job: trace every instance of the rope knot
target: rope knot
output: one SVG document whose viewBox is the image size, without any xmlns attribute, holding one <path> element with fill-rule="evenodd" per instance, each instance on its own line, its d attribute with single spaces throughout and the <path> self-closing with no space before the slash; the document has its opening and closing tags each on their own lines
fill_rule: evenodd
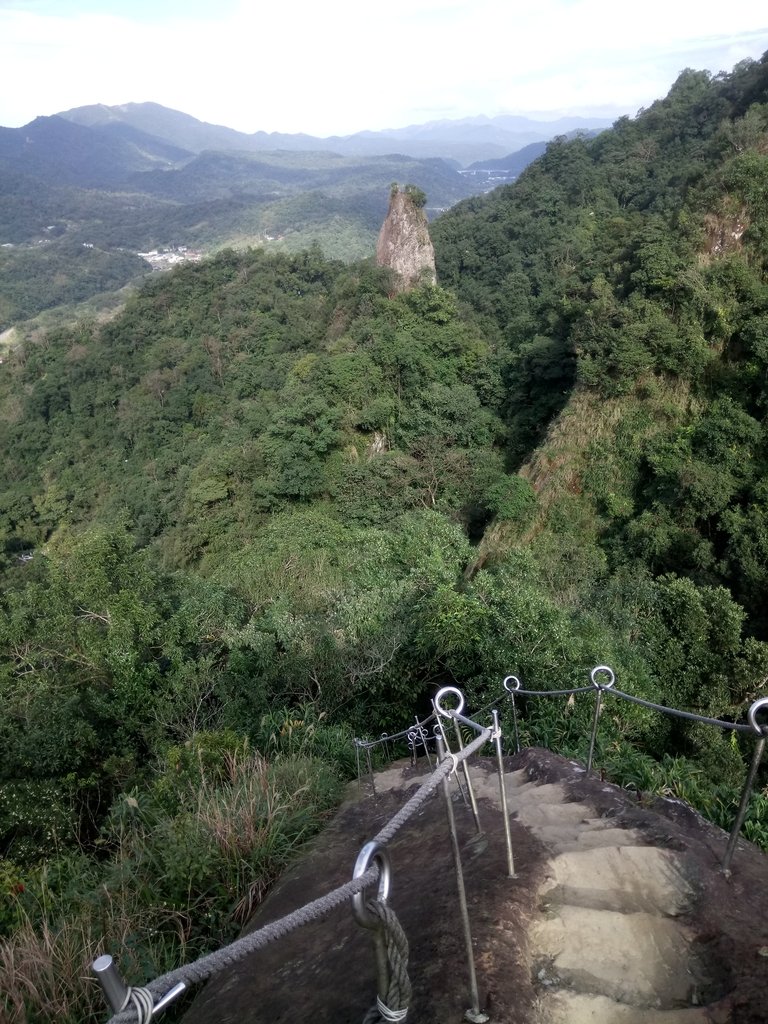
<svg viewBox="0 0 768 1024">
<path fill-rule="evenodd" d="M 382 945 L 388 969 L 386 979 L 379 977 L 379 993 L 376 1002 L 365 1015 L 363 1024 L 395 1024 L 406 1020 L 412 993 L 411 983 L 407 973 L 409 952 L 408 940 L 393 909 L 386 903 L 380 900 L 371 899 L 366 902 L 366 909 L 370 915 L 378 920 L 374 933 L 376 943 Z"/>
<path fill-rule="evenodd" d="M 376 1006 L 379 1016 L 382 1021 L 395 1023 L 405 1021 L 408 1013 L 408 1007 L 400 1010 L 393 1010 L 386 1006 L 377 995 Z"/>
<path fill-rule="evenodd" d="M 154 1007 L 154 998 L 149 988 L 128 986 L 124 1002 L 119 1012 L 128 1009 L 129 1005 L 133 1008 L 137 1016 L 137 1024 L 150 1024 L 152 1018 Z"/>
</svg>

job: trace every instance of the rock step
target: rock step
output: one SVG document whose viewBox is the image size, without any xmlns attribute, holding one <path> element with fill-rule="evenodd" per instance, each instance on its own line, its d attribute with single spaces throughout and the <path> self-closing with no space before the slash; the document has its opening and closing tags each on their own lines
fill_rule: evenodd
<svg viewBox="0 0 768 1024">
<path fill-rule="evenodd" d="M 592 995 L 602 995 L 630 1006 L 652 1009 L 672 1009 L 695 1004 L 703 983 L 691 954 L 689 933 L 678 922 L 649 913 L 628 913 L 562 905 L 555 916 L 537 922 L 533 929 L 537 978 L 546 986 L 558 987 L 562 986 Z"/>
<path fill-rule="evenodd" d="M 540 1024 L 711 1024 L 719 1019 L 697 1004 L 707 996 L 706 973 L 691 947 L 692 934 L 674 919 L 689 907 L 694 893 L 672 852 L 644 845 L 637 831 L 616 828 L 613 819 L 598 816 L 592 805 L 574 801 L 569 786 L 532 782 L 523 770 L 504 776 L 510 815 L 535 835 L 550 851 L 546 877 L 538 892 L 546 914 L 531 930 L 532 973 L 541 986 Z M 473 770 L 476 794 L 499 805 L 498 779 L 490 770 Z"/>
<path fill-rule="evenodd" d="M 567 803 L 570 799 L 568 792 L 561 784 L 538 783 L 533 781 L 528 781 L 524 783 L 515 783 L 512 776 L 519 773 L 505 773 L 508 803 L 513 806 L 520 802 L 527 802 L 527 798 L 532 794 L 535 794 L 535 803 L 540 804 L 558 804 Z M 498 789 L 498 778 L 496 784 Z"/>
<path fill-rule="evenodd" d="M 523 804 L 508 800 L 508 807 L 511 815 L 516 816 L 520 822 L 535 831 L 542 826 L 561 826 L 598 827 L 604 820 L 594 816 L 594 812 L 582 803 L 573 802 L 569 803 L 545 803 L 539 804 L 532 796 L 529 802 Z"/>
<path fill-rule="evenodd" d="M 668 851 L 654 847 L 623 845 L 565 851 L 552 858 L 548 867 L 548 877 L 539 892 L 545 901 L 626 913 L 645 912 L 673 916 L 681 915 L 690 903 L 693 891 L 677 866 L 676 858 Z"/>
<path fill-rule="evenodd" d="M 600 820 L 599 824 L 595 823 L 589 826 L 574 827 L 571 834 L 561 826 L 540 826 L 536 832 L 537 837 L 551 850 L 562 853 L 581 851 L 610 847 L 638 846 L 638 834 L 631 830 L 611 827 Z"/>
<path fill-rule="evenodd" d="M 579 993 L 568 991 L 552 993 L 548 1003 L 548 1024 L 726 1024 L 729 1018 L 727 1011 L 719 1014 L 712 1008 L 695 1007 L 669 1010 L 646 1009 L 620 1004 L 604 996 Z"/>
</svg>

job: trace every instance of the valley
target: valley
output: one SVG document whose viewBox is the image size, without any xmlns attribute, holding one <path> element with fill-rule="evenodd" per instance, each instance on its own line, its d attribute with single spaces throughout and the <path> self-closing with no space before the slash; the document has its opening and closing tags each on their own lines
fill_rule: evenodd
<svg viewBox="0 0 768 1024">
<path fill-rule="evenodd" d="M 428 193 L 432 218 L 465 197 L 487 190 L 494 182 L 473 171 L 463 171 L 452 153 L 450 138 L 471 157 L 484 152 L 501 152 L 502 140 L 509 145 L 572 123 L 530 123 L 527 133 L 487 125 L 481 130 L 449 124 L 426 133 L 431 142 L 420 141 L 419 125 L 414 127 L 415 145 L 409 145 L 406 132 L 357 140 L 251 136 L 196 121 L 187 115 L 152 104 L 130 104 L 123 108 L 84 108 L 38 119 L 21 129 L 0 129 L 0 330 L 35 317 L 42 310 L 61 306 L 61 314 L 75 303 L 141 280 L 147 268 L 139 262 L 142 252 L 192 250 L 208 255 L 227 247 L 266 246 L 277 251 L 296 252 L 317 242 L 327 257 L 352 262 L 371 255 L 386 208 L 386 190 L 392 180 L 412 181 Z M 527 147 L 512 170 L 500 172 L 507 181 L 544 149 L 542 142 Z M 101 260 L 74 258 L 77 246 L 101 250 Z M 155 267 L 175 264 L 171 256 L 148 260 Z M 487 134 L 495 140 L 490 147 L 482 141 Z"/>
</svg>

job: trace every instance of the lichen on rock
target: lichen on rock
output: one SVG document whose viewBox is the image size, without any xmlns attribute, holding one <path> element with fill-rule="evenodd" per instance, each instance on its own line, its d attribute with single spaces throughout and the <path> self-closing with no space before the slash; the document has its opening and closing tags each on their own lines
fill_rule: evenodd
<svg viewBox="0 0 768 1024">
<path fill-rule="evenodd" d="M 406 291 L 423 284 L 436 285 L 435 255 L 429 233 L 427 220 L 423 210 L 424 194 L 414 186 L 406 186 L 403 191 L 393 184 L 388 212 L 379 235 L 376 252 L 377 265 L 391 268 L 396 274 L 396 290 Z"/>
</svg>

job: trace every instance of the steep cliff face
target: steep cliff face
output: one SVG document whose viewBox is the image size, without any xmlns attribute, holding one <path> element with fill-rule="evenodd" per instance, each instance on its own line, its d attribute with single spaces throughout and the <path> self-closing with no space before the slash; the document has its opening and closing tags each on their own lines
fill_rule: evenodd
<svg viewBox="0 0 768 1024">
<path fill-rule="evenodd" d="M 417 199 L 407 191 L 393 190 L 387 215 L 381 229 L 377 243 L 376 258 L 378 265 L 389 267 L 398 274 L 399 290 L 404 291 L 423 283 L 436 284 L 435 257 L 426 217 Z"/>
</svg>

